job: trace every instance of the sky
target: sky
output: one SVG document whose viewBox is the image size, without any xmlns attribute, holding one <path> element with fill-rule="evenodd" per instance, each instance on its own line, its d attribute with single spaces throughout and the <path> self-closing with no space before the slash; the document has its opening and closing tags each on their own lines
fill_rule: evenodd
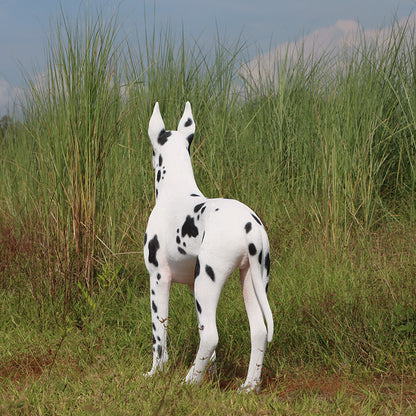
<svg viewBox="0 0 416 416">
<path fill-rule="evenodd" d="M 91 0 L 0 0 L 0 117 L 9 111 L 13 98 L 24 86 L 27 75 L 35 77 L 37 71 L 42 72 L 45 64 L 44 59 L 48 38 L 54 23 L 62 10 L 69 17 L 75 17 L 81 6 L 92 12 L 103 10 L 110 15 L 117 9 L 123 32 L 127 38 L 140 36 L 145 23 L 151 28 L 170 24 L 173 30 L 184 30 L 185 36 L 196 40 L 203 46 L 214 42 L 217 32 L 225 39 L 232 41 L 240 37 L 249 45 L 248 52 L 253 59 L 260 50 L 265 53 L 289 42 L 298 41 L 312 33 L 326 33 L 330 36 L 339 21 L 357 21 L 366 30 L 376 30 L 390 25 L 394 17 L 399 20 L 409 16 L 416 11 L 416 0 L 228 0 L 123 0 L 119 1 Z"/>
</svg>

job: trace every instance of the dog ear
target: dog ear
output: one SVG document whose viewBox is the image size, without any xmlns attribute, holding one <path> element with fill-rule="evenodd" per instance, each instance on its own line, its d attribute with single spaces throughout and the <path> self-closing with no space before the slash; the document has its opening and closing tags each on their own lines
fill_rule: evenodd
<svg viewBox="0 0 416 416">
<path fill-rule="evenodd" d="M 177 130 L 188 137 L 194 134 L 195 130 L 195 123 L 193 117 L 190 103 L 186 101 L 186 103 L 184 112 L 180 121 L 179 120 L 178 128 Z"/>
<path fill-rule="evenodd" d="M 165 126 L 159 109 L 159 105 L 157 101 L 154 107 L 152 115 L 149 122 L 148 133 L 150 139 L 152 143 L 152 144 L 156 143 L 161 133 L 165 131 Z"/>
</svg>

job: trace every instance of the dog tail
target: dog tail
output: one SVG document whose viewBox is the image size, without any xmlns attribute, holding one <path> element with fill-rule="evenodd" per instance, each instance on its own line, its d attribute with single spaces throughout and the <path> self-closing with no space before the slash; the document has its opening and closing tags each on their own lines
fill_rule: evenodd
<svg viewBox="0 0 416 416">
<path fill-rule="evenodd" d="M 267 235 L 263 227 L 259 227 L 258 230 L 255 247 L 257 248 L 250 247 L 250 243 L 248 240 L 249 248 L 249 260 L 253 287 L 267 326 L 267 341 L 270 343 L 273 337 L 274 327 L 273 317 L 267 297 L 267 293 L 269 281 L 270 267 L 270 248 Z"/>
</svg>

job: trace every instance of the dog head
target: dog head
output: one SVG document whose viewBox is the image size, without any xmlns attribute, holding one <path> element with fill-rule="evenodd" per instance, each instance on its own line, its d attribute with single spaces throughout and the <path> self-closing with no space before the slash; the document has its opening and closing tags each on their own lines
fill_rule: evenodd
<svg viewBox="0 0 416 416">
<path fill-rule="evenodd" d="M 153 167 L 156 169 L 158 159 L 164 148 L 174 145 L 175 147 L 184 146 L 189 153 L 195 130 L 195 123 L 193 117 L 190 103 L 186 101 L 185 110 L 180 120 L 176 131 L 166 130 L 160 111 L 158 102 L 156 102 L 149 123 L 148 132 L 153 148 Z"/>
</svg>

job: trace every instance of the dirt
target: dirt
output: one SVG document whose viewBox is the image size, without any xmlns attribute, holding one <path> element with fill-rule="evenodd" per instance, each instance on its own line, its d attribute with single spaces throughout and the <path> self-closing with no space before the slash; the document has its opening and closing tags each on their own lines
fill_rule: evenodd
<svg viewBox="0 0 416 416">
<path fill-rule="evenodd" d="M 0 364 L 0 381 L 3 379 L 8 379 L 13 382 L 23 382 L 29 379 L 37 379 L 46 371 L 50 368 L 54 361 L 54 354 L 51 350 L 46 353 L 35 354 L 27 352 L 28 353 L 21 353 L 16 356 L 9 359 Z"/>
<path fill-rule="evenodd" d="M 381 398 L 384 403 L 390 402 L 398 404 L 402 408 L 414 408 L 416 404 L 416 376 L 386 374 L 378 376 L 354 376 L 340 375 L 318 370 L 312 371 L 301 368 L 284 372 L 275 377 L 266 369 L 263 379 L 260 395 L 276 395 L 280 400 L 289 402 L 309 396 L 316 397 L 320 400 L 331 402 L 342 396 L 343 400 L 350 398 L 357 408 L 364 404 L 370 395 Z M 16 388 L 40 379 L 43 374 L 48 374 L 57 364 L 61 367 L 76 367 L 76 363 L 65 357 L 58 357 L 59 363 L 57 363 L 54 351 L 50 350 L 40 353 L 23 352 L 7 360 L 0 363 L 0 385 L 7 380 L 15 384 Z M 235 370 L 232 378 L 229 374 L 221 374 L 220 388 L 227 390 L 236 390 L 236 383 L 235 372 L 239 373 L 239 369 Z"/>
</svg>

